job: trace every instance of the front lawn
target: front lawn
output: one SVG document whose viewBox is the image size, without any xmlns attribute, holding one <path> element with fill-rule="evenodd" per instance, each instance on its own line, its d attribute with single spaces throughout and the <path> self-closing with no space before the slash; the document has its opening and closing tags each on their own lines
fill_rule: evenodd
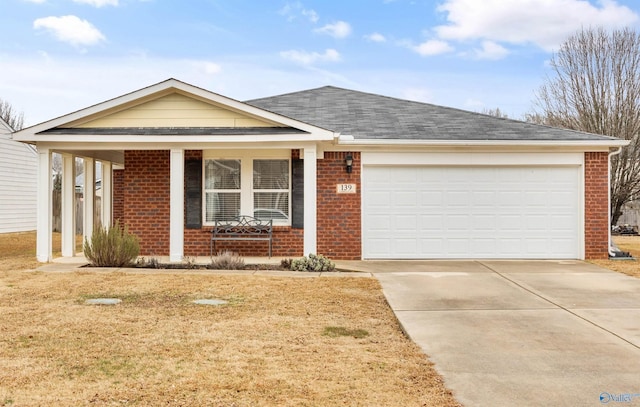
<svg viewBox="0 0 640 407">
<path fill-rule="evenodd" d="M 89 405 L 331 406 L 340 405 L 377 406 L 453 406 L 457 403 L 420 349 L 403 335 L 381 292 L 379 282 L 370 278 L 285 278 L 281 277 L 202 274 L 179 272 L 151 274 L 108 273 L 91 270 L 71 273 L 46 273 L 30 271 L 36 266 L 32 244 L 21 240 L 34 239 L 31 234 L 20 234 L 18 238 L 0 234 L 0 400 L 0 406 Z M 122 299 L 119 305 L 87 305 L 86 300 L 100 297 Z M 226 305 L 199 305 L 192 302 L 197 299 L 218 299 L 227 301 Z"/>
</svg>

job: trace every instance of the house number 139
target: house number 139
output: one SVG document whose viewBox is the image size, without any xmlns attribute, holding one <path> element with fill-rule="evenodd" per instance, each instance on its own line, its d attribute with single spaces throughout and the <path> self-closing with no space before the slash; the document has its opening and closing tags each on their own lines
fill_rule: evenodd
<svg viewBox="0 0 640 407">
<path fill-rule="evenodd" d="M 338 184 L 337 187 L 337 193 L 339 194 L 343 194 L 356 193 L 356 184 Z"/>
</svg>

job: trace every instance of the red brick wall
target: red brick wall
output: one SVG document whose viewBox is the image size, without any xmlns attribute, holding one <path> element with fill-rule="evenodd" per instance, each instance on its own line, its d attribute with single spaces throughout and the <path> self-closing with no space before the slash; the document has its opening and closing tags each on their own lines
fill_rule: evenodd
<svg viewBox="0 0 640 407">
<path fill-rule="evenodd" d="M 113 197 L 113 204 L 112 202 L 113 210 L 112 214 L 113 216 L 113 223 L 119 221 L 121 225 L 124 223 L 124 170 L 119 169 L 112 171 L 112 175 L 113 187 L 112 191 Z"/>
<path fill-rule="evenodd" d="M 317 227 L 318 253 L 333 259 L 352 260 L 361 258 L 361 161 L 359 152 L 349 153 L 341 152 L 325 152 L 324 159 L 317 161 L 317 219 Z M 356 184 L 356 194 L 338 194 L 336 188 L 338 184 Z M 353 168 L 352 173 L 346 173 L 345 166 L 345 157 L 349 154 L 353 155 Z"/>
<path fill-rule="evenodd" d="M 608 258 L 608 156 L 607 152 L 587 152 L 585 155 L 585 166 L 584 170 L 585 176 L 585 223 L 584 227 L 585 231 L 585 259 L 603 259 Z"/>
<path fill-rule="evenodd" d="M 140 254 L 144 256 L 160 256 L 169 254 L 170 206 L 170 158 L 169 151 L 125 151 L 124 192 L 124 218 L 130 232 L 136 235 L 140 240 Z"/>
</svg>

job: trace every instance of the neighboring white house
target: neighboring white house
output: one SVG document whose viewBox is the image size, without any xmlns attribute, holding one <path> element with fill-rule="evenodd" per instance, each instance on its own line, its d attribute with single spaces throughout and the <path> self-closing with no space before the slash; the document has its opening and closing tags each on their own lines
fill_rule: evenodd
<svg viewBox="0 0 640 407">
<path fill-rule="evenodd" d="M 12 128 L 0 118 L 0 233 L 31 231 L 36 229 L 37 154 L 32 146 L 11 139 Z"/>
</svg>

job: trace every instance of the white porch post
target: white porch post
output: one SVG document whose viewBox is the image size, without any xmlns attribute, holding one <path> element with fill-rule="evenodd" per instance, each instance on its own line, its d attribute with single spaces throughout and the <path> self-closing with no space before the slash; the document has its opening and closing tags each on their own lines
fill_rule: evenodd
<svg viewBox="0 0 640 407">
<path fill-rule="evenodd" d="M 62 154 L 62 192 L 61 225 L 62 257 L 73 257 L 75 254 L 75 168 L 75 156 L 67 154 Z"/>
<path fill-rule="evenodd" d="M 38 262 L 49 262 L 52 258 L 52 181 L 51 158 L 51 150 L 38 146 L 38 170 L 37 193 L 37 228 L 36 255 Z"/>
<path fill-rule="evenodd" d="M 170 154 L 170 262 L 181 262 L 184 255 L 184 151 L 181 149 L 171 149 Z"/>
<path fill-rule="evenodd" d="M 84 158 L 84 184 L 83 197 L 84 203 L 83 207 L 84 211 L 83 216 L 83 241 L 92 239 L 91 238 L 94 226 L 94 222 L 95 190 L 95 166 L 93 158 Z"/>
<path fill-rule="evenodd" d="M 304 232 L 303 236 L 304 242 L 304 255 L 314 254 L 317 253 L 317 168 L 316 157 L 317 151 L 315 145 L 309 147 L 305 147 L 303 151 L 304 167 Z"/>
<path fill-rule="evenodd" d="M 102 226 L 108 228 L 112 226 L 112 192 L 113 188 L 112 171 L 112 163 L 107 161 L 102 161 L 102 189 L 101 210 Z"/>
</svg>

